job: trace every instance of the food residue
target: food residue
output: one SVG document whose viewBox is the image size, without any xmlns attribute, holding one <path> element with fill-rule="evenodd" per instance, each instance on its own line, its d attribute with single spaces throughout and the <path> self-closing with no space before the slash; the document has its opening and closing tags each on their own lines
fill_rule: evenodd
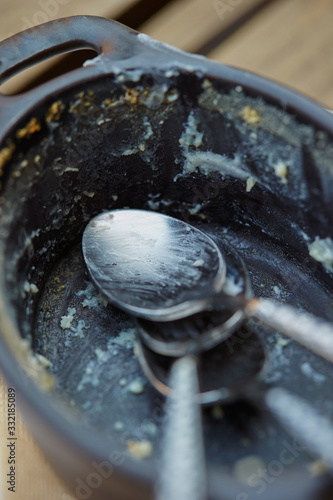
<svg viewBox="0 0 333 500">
<path fill-rule="evenodd" d="M 58 100 L 51 105 L 45 116 L 45 120 L 47 124 L 52 122 L 59 121 L 60 118 L 63 111 L 64 111 L 65 107 L 64 103 L 60 100 Z"/>
<path fill-rule="evenodd" d="M 242 110 L 242 116 L 245 122 L 246 122 L 251 125 L 252 125 L 256 124 L 260 122 L 260 117 L 257 111 L 249 106 L 245 106 Z"/>
<path fill-rule="evenodd" d="M 322 263 L 323 265 L 328 271 L 333 272 L 333 243 L 332 239 L 328 237 L 323 239 L 318 236 L 316 236 L 314 241 L 308 245 L 309 255 L 318 262 Z"/>
<path fill-rule="evenodd" d="M 119 432 L 123 430 L 124 428 L 124 424 L 123 422 L 117 421 L 116 423 L 115 421 L 114 428 L 115 430 Z"/>
<path fill-rule="evenodd" d="M 252 188 L 253 188 L 256 183 L 256 179 L 254 177 L 250 176 L 250 178 L 249 176 L 246 182 L 246 192 L 250 192 Z"/>
<path fill-rule="evenodd" d="M 288 176 L 288 167 L 285 162 L 282 161 L 278 161 L 274 167 L 274 169 L 276 176 L 280 178 L 283 185 L 288 183 L 287 174 Z"/>
<path fill-rule="evenodd" d="M 132 394 L 139 395 L 143 393 L 144 391 L 144 387 L 141 381 L 137 380 L 135 380 L 131 382 L 128 387 L 128 391 L 132 393 Z"/>
<path fill-rule="evenodd" d="M 69 306 L 68 310 L 68 314 L 61 317 L 61 320 L 60 325 L 62 329 L 70 329 L 73 321 L 74 320 L 74 316 L 76 313 L 76 308 L 70 308 Z"/>
<path fill-rule="evenodd" d="M 35 133 L 41 130 L 41 125 L 38 119 L 34 117 L 32 117 L 26 126 L 21 129 L 17 130 L 16 137 L 19 139 L 27 138 L 28 139 Z"/>
<path fill-rule="evenodd" d="M 249 485 L 251 484 L 251 480 L 255 476 L 259 478 L 263 475 L 267 468 L 265 464 L 262 459 L 258 456 L 254 455 L 249 455 L 245 457 L 238 460 L 235 465 L 233 471 L 234 475 L 238 480 L 244 484 Z"/>
<path fill-rule="evenodd" d="M 8 142 L 8 145 L 0 150 L 0 177 L 2 177 L 3 173 L 3 168 L 6 163 L 11 159 L 13 154 L 15 150 L 15 144 L 12 142 Z"/>
<path fill-rule="evenodd" d="M 138 441 L 134 441 L 131 440 L 127 441 L 127 448 L 129 453 L 133 456 L 137 458 L 147 458 L 151 455 L 153 451 L 153 447 L 151 442 L 147 440 Z"/>
</svg>

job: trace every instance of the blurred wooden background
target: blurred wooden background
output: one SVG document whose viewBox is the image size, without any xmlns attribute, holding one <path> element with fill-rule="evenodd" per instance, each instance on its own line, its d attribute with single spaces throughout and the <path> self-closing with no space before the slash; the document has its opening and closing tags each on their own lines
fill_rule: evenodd
<svg viewBox="0 0 333 500">
<path fill-rule="evenodd" d="M 282 82 L 309 95 L 328 107 L 333 107 L 333 0 L 93 0 L 0 0 L 1 15 L 0 22 L 0 40 L 31 26 L 61 17 L 80 14 L 97 15 L 115 19 L 155 38 L 191 52 L 197 52 L 222 62 L 247 69 Z M 18 92 L 82 63 L 89 54 L 84 52 L 38 66 L 11 80 L 2 90 L 9 93 Z"/>
<path fill-rule="evenodd" d="M 155 38 L 191 52 L 197 52 L 219 61 L 253 71 L 286 84 L 314 98 L 329 108 L 333 108 L 333 0 L 93 0 L 0 0 L 0 40 L 27 28 L 56 18 L 82 14 L 97 15 L 115 19 Z M 20 474 L 17 497 L 21 500 L 69 500 L 73 498 L 47 464 L 20 418 L 18 424 L 20 441 L 19 458 Z M 33 68 L 10 80 L 1 90 L 7 93 L 16 93 L 49 79 L 53 76 L 82 64 L 89 54 L 84 52 L 52 60 Z M 5 435 L 5 405 L 1 406 L 0 417 L 1 435 Z M 5 400 L 5 387 L 0 378 L 0 402 Z M 11 498 L 3 483 L 1 499 Z M 5 456 L 1 453 L 0 470 L 5 471 Z"/>
</svg>

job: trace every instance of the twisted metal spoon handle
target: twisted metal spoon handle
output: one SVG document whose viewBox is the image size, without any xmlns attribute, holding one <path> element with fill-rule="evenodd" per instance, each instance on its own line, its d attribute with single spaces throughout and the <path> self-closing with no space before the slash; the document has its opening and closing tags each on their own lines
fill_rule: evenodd
<svg viewBox="0 0 333 500">
<path fill-rule="evenodd" d="M 290 393 L 286 390 L 281 388 L 275 388 L 267 390 L 263 397 L 265 406 L 286 430 L 304 446 L 296 445 L 296 454 L 302 451 L 306 451 L 310 454 L 324 462 L 332 474 L 333 471 L 333 457 L 332 453 L 333 447 L 333 422 L 326 417 L 321 415 L 308 403 L 301 398 Z"/>
<path fill-rule="evenodd" d="M 198 399 L 199 388 L 197 372 L 197 362 L 193 356 L 185 356 L 174 362 L 170 376 L 170 384 L 172 392 L 167 401 L 166 407 L 167 419 L 162 444 L 162 451 L 160 467 L 160 474 L 157 485 L 157 500 L 206 500 L 206 468 L 201 418 L 201 411 Z"/>
<path fill-rule="evenodd" d="M 290 306 L 278 304 L 268 299 L 252 299 L 245 305 L 246 314 L 258 319 L 269 327 L 275 329 L 291 338 L 317 354 L 333 363 L 333 324 L 322 319 L 305 312 L 301 312 Z"/>
</svg>

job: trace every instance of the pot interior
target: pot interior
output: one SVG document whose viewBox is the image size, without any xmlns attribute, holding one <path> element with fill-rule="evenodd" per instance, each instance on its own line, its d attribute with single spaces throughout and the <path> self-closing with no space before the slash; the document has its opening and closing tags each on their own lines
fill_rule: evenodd
<svg viewBox="0 0 333 500">
<path fill-rule="evenodd" d="M 84 227 L 94 215 L 106 210 L 126 207 L 156 210 L 183 219 L 215 236 L 224 238 L 238 250 L 248 266 L 255 294 L 285 302 L 333 321 L 333 205 L 333 140 L 327 133 L 236 85 L 178 70 L 148 74 L 134 70 L 113 76 L 107 76 L 61 94 L 36 109 L 9 135 L 0 152 L 2 189 L 0 193 L 1 240 L 0 245 L 1 289 L 8 312 L 25 345 L 31 346 L 40 380 L 47 381 L 50 398 L 91 433 L 100 433 L 109 445 L 121 451 L 127 460 L 141 459 L 142 467 L 149 466 L 153 478 L 164 417 L 163 400 L 145 380 L 139 366 L 134 347 L 136 328 L 133 318 L 106 303 L 90 283 L 81 255 L 81 238 Z M 219 408 L 205 409 L 203 416 L 207 459 L 212 472 L 232 474 L 238 481 L 241 459 L 255 455 L 266 466 L 277 459 L 277 453 L 292 440 L 270 416 L 244 401 Z M 333 371 L 330 364 L 278 334 L 250 320 L 230 341 L 231 355 L 255 333 L 266 346 L 269 361 L 260 379 L 268 384 L 289 388 L 333 419 Z M 299 452 L 285 469 L 308 474 L 313 460 L 306 452 Z"/>
</svg>

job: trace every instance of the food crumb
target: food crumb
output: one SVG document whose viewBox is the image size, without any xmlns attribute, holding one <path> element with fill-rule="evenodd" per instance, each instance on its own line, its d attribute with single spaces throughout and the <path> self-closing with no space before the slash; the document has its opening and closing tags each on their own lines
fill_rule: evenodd
<svg viewBox="0 0 333 500">
<path fill-rule="evenodd" d="M 279 346 L 284 347 L 288 345 L 291 341 L 291 339 L 284 338 L 280 337 L 277 341 L 276 344 Z"/>
<path fill-rule="evenodd" d="M 26 281 L 24 284 L 24 291 L 27 293 L 33 293 L 35 294 L 39 292 L 39 290 L 37 286 L 34 283 L 30 283 Z"/>
<path fill-rule="evenodd" d="M 41 125 L 37 118 L 33 117 L 32 117 L 26 126 L 21 129 L 18 130 L 16 134 L 17 139 L 21 139 L 25 138 L 29 139 L 34 133 L 40 131 L 41 129 Z"/>
<path fill-rule="evenodd" d="M 55 102 L 54 102 L 50 107 L 45 116 L 45 119 L 46 123 L 54 122 L 55 121 L 59 121 L 62 113 L 64 111 L 65 107 L 64 103 L 60 100 Z"/>
<path fill-rule="evenodd" d="M 116 423 L 115 421 L 114 428 L 115 430 L 119 432 L 123 430 L 124 429 L 124 425 L 123 422 L 117 421 Z"/>
<path fill-rule="evenodd" d="M 288 167 L 285 162 L 281 161 L 278 161 L 276 165 L 275 164 L 274 169 L 276 176 L 280 178 L 283 185 L 288 183 L 287 174 L 288 176 Z"/>
<path fill-rule="evenodd" d="M 135 357 L 138 357 L 139 355 L 139 350 L 138 345 L 136 342 L 133 348 L 133 353 Z"/>
<path fill-rule="evenodd" d="M 136 442 L 136 441 L 129 440 L 128 442 L 127 440 L 127 448 L 129 453 L 134 456 L 138 458 L 147 458 L 152 455 L 153 448 L 152 444 L 149 440 L 144 440 Z"/>
<path fill-rule="evenodd" d="M 128 389 L 132 394 L 139 395 L 143 393 L 144 391 L 144 387 L 141 381 L 137 380 L 135 380 L 129 384 Z"/>
<path fill-rule="evenodd" d="M 3 168 L 6 163 L 11 159 L 15 149 L 15 144 L 12 142 L 11 141 L 8 145 L 0 150 L 0 178 L 3 174 Z"/>
<path fill-rule="evenodd" d="M 247 179 L 246 184 L 246 192 L 250 192 L 252 188 L 253 188 L 256 183 L 256 179 L 253 177 L 251 176 Z"/>
<path fill-rule="evenodd" d="M 122 387 L 125 387 L 127 383 L 127 380 L 125 378 L 121 378 L 119 381 L 119 385 Z"/>
<path fill-rule="evenodd" d="M 328 271 L 333 272 L 333 240 L 329 237 L 322 239 L 316 236 L 314 241 L 308 245 L 309 255 L 318 262 L 322 263 L 323 265 Z"/>
<path fill-rule="evenodd" d="M 62 329 L 70 329 L 73 321 L 76 310 L 75 308 L 68 308 L 68 314 L 61 317 L 61 321 L 60 325 Z"/>
<path fill-rule="evenodd" d="M 237 461 L 233 469 L 234 476 L 241 482 L 246 485 L 251 485 L 251 479 L 253 479 L 253 476 L 261 477 L 266 470 L 266 466 L 262 459 L 258 456 L 254 455 L 249 455 L 242 458 Z"/>
<path fill-rule="evenodd" d="M 256 124 L 260 122 L 260 117 L 257 111 L 249 106 L 245 106 L 242 111 L 242 116 L 244 120 L 245 121 L 249 124 L 252 125 Z"/>
</svg>

